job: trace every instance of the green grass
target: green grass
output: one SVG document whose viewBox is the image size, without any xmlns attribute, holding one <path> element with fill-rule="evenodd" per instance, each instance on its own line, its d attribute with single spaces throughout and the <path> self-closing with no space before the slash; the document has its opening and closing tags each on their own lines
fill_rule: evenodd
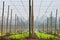
<svg viewBox="0 0 60 40">
<path fill-rule="evenodd" d="M 29 34 L 30 33 L 26 32 L 25 33 L 13 35 L 12 35 L 7 38 L 14 39 L 19 39 L 24 38 L 29 36 Z"/>
<path fill-rule="evenodd" d="M 1 32 L 0 35 L 1 36 L 2 36 L 6 35 L 4 34 L 1 35 Z"/>
<path fill-rule="evenodd" d="M 38 38 L 48 39 L 46 38 L 50 39 L 48 38 L 54 38 L 54 36 L 52 35 L 47 34 L 43 33 L 40 33 L 37 29 L 35 32 Z"/>
<path fill-rule="evenodd" d="M 1 36 L 3 36 L 7 34 L 5 33 L 4 33 L 1 35 L 1 32 L 0 35 Z M 9 33 L 12 34 L 17 34 L 15 33 L 11 32 L 13 33 Z"/>
<path fill-rule="evenodd" d="M 17 34 L 13 32 L 11 33 L 9 34 Z"/>
<path fill-rule="evenodd" d="M 9 34 L 13 34 L 7 38 L 14 39 L 19 39 L 27 37 L 29 37 L 29 32 L 24 32 L 21 34 L 15 33 L 11 33 Z M 49 34 L 38 32 L 40 31 L 36 30 L 35 33 L 36 34 L 38 38 L 46 39 L 49 38 L 47 39 L 54 38 L 54 36 Z M 1 32 L 0 35 L 1 36 L 2 36 L 6 35 L 4 34 L 1 35 Z M 56 36 L 56 38 L 57 38 L 57 37 Z"/>
</svg>

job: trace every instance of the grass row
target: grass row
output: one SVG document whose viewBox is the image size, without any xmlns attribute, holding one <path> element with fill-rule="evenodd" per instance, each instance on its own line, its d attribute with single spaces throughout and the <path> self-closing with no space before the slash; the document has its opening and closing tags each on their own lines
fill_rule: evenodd
<svg viewBox="0 0 60 40">
<path fill-rule="evenodd" d="M 0 35 L 1 36 L 2 36 L 6 35 L 4 34 L 1 35 L 1 32 Z"/>
<path fill-rule="evenodd" d="M 29 32 L 27 32 L 20 34 L 12 35 L 7 38 L 11 39 L 19 39 L 24 38 L 29 36 Z"/>
<path fill-rule="evenodd" d="M 35 32 L 38 38 L 48 39 L 46 38 L 51 39 L 49 38 L 54 38 L 54 36 L 52 35 L 47 34 L 43 33 L 40 33 L 40 32 L 36 30 Z"/>
<path fill-rule="evenodd" d="M 27 37 L 29 37 L 29 32 L 25 32 L 20 34 L 16 33 L 17 34 L 13 33 L 9 33 L 11 34 L 15 34 L 8 37 L 10 39 L 19 39 Z M 40 31 L 36 30 L 35 33 L 39 39 L 41 38 L 45 39 L 49 38 L 47 39 L 54 38 L 54 36 L 52 35 L 47 34 L 39 32 Z M 6 34 L 1 35 L 1 34 L 0 32 L 0 36 L 4 36 Z"/>
</svg>

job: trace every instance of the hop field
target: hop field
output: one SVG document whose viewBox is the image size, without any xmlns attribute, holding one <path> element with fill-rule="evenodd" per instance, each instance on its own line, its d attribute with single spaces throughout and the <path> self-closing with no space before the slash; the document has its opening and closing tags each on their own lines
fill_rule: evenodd
<svg viewBox="0 0 60 40">
<path fill-rule="evenodd" d="M 8 36 L 5 36 L 5 38 L 9 40 L 9 39 L 12 40 L 17 40 L 24 39 L 28 37 L 29 37 L 29 32 L 24 32 L 19 34 L 17 33 L 9 33 L 13 35 Z M 35 34 L 33 35 L 36 35 L 37 38 L 42 40 L 43 39 L 50 40 L 51 39 L 55 40 L 53 39 L 59 39 L 59 38 L 53 35 L 40 32 L 37 30 L 34 31 Z M 2 36 L 2 37 L 6 34 L 1 35 L 1 33 L 0 36 Z"/>
</svg>

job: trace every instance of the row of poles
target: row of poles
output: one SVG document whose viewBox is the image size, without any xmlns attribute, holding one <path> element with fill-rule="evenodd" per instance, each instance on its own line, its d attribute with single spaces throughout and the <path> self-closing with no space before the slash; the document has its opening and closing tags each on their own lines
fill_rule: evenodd
<svg viewBox="0 0 60 40">
<path fill-rule="evenodd" d="M 31 0 L 29 0 L 29 34 L 30 36 L 32 32 L 33 34 L 34 26 L 34 22 L 33 19 L 34 21 L 33 10 L 33 0 L 32 3 L 32 7 L 31 4 Z M 4 17 L 4 2 L 3 0 L 3 4 L 2 13 L 2 17 L 1 30 L 1 34 L 3 34 L 3 27 L 4 23 L 3 25 Z M 7 16 L 6 29 L 6 33 L 8 33 L 8 22 L 9 14 L 9 10 L 10 6 L 8 6 L 8 12 Z M 15 13 L 15 32 L 18 25 L 18 21 L 17 23 L 18 17 Z M 11 8 L 11 12 L 10 21 L 10 34 L 12 30 L 11 31 L 12 25 L 11 27 L 12 23 L 12 14 L 13 10 Z M 57 25 L 57 12 L 58 10 L 56 8 L 56 13 L 55 26 L 55 31 L 56 33 Z M 52 11 L 51 13 L 51 18 L 50 16 L 51 21 L 50 19 L 50 25 L 51 29 L 50 29 L 52 33 Z M 48 17 L 47 19 L 47 33 L 48 31 Z M 44 30 L 44 23 L 43 25 L 43 32 Z M 59 19 L 59 25 L 60 23 L 60 17 Z M 59 32 L 60 30 L 60 24 L 59 26 Z M 32 20 L 32 24 L 31 22 Z M 31 25 L 32 25 L 32 26 L 31 27 Z"/>
<path fill-rule="evenodd" d="M 9 22 L 8 24 L 9 18 L 9 10 L 10 6 L 8 4 L 8 10 L 6 23 L 6 33 L 9 33 L 13 32 L 12 31 L 12 18 L 13 14 L 12 16 L 13 10 L 11 9 L 10 21 L 10 26 L 11 27 L 8 27 L 9 25 L 8 26 Z M 4 25 L 3 27 L 4 23 L 3 20 L 4 22 L 4 4 L 5 2 L 3 0 L 3 4 L 2 8 L 3 6 L 2 11 L 2 18 L 1 29 L 1 35 L 3 35 L 3 31 Z M 16 29 L 18 29 L 18 22 L 19 18 L 15 13 L 15 29 L 14 30 L 16 34 Z M 11 30 L 7 29 L 10 28 L 10 29 Z M 10 31 L 8 32 L 8 31 L 8 30 Z"/>
<path fill-rule="evenodd" d="M 55 21 L 55 26 L 53 27 L 53 25 L 52 25 L 52 20 L 53 18 L 52 18 L 52 11 L 50 15 L 50 28 L 49 28 L 49 18 L 47 17 L 47 27 L 46 28 L 47 28 L 46 32 L 50 32 L 52 34 L 53 31 L 54 30 L 54 33 L 56 34 L 58 26 L 57 26 L 57 12 L 58 12 L 58 9 L 56 9 L 56 16 L 54 21 Z M 60 18 L 59 18 L 59 28 L 58 31 L 60 32 Z M 44 22 L 43 22 L 43 27 L 42 28 L 43 28 L 43 32 L 44 32 Z M 49 30 L 51 30 L 49 31 Z M 54 29 L 53 29 L 54 28 Z"/>
<path fill-rule="evenodd" d="M 34 30 L 34 22 L 33 9 L 33 0 L 32 1 L 31 3 L 31 0 L 29 0 L 29 33 L 29 37 L 32 37 L 30 35 L 32 35 Z M 8 31 L 8 22 L 9 14 L 9 10 L 10 6 L 8 6 L 8 12 L 7 16 L 6 29 L 6 33 L 9 33 L 13 32 L 12 31 L 12 16 L 13 10 L 11 8 L 11 12 L 10 21 L 10 28 L 9 32 Z M 3 4 L 2 13 L 2 17 L 1 30 L 1 35 L 3 35 L 3 28 L 4 22 L 3 24 L 4 18 L 4 2 L 3 0 Z M 18 27 L 18 22 L 17 22 L 19 18 L 18 17 L 15 13 L 15 31 L 16 33 L 16 29 L 18 28 L 17 25 Z M 31 4 L 32 2 L 32 6 Z"/>
<path fill-rule="evenodd" d="M 34 22 L 33 19 L 34 21 L 33 10 L 33 0 L 32 3 L 32 7 L 31 4 L 31 0 L 29 0 L 29 35 L 33 34 L 34 30 Z M 1 30 L 1 36 L 3 33 L 3 27 L 4 23 L 3 25 L 4 17 L 4 2 L 3 0 L 3 4 L 2 13 L 2 17 Z M 6 33 L 8 33 L 8 22 L 9 14 L 9 10 L 10 6 L 8 6 L 8 12 L 7 16 L 6 29 Z M 10 32 L 9 30 L 10 34 L 12 31 L 12 14 L 13 10 L 11 8 L 11 12 L 10 21 Z M 17 15 L 15 13 L 15 33 L 18 25 L 17 19 L 18 20 L 19 19 Z M 55 28 L 54 32 L 56 33 L 57 27 L 57 12 L 58 10 L 56 8 L 56 14 L 55 25 L 54 30 Z M 51 13 L 50 22 L 50 28 L 51 26 L 50 30 L 52 34 L 52 11 Z M 47 33 L 49 29 L 48 28 L 49 28 L 48 25 L 48 17 L 47 19 Z M 44 22 L 43 24 L 43 32 L 44 30 Z M 59 25 L 60 23 L 60 17 L 59 19 Z M 59 26 L 59 32 L 60 30 L 60 24 Z M 32 25 L 32 26 L 31 27 L 31 25 Z"/>
</svg>

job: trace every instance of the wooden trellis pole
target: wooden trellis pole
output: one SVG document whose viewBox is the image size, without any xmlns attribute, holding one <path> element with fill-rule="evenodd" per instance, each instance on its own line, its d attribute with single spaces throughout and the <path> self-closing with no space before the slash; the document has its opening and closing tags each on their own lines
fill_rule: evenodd
<svg viewBox="0 0 60 40">
<path fill-rule="evenodd" d="M 4 15 L 4 2 L 3 0 L 3 4 L 2 13 L 2 19 L 1 30 L 1 36 L 3 33 L 3 27 Z"/>
<path fill-rule="evenodd" d="M 60 32 L 60 16 L 59 18 L 59 34 Z"/>
<path fill-rule="evenodd" d="M 11 12 L 10 21 L 10 34 L 12 31 L 12 10 L 11 8 Z"/>
<path fill-rule="evenodd" d="M 6 33 L 8 33 L 8 24 L 9 12 L 9 7 L 8 5 L 8 10 L 7 17 L 6 28 Z"/>
<path fill-rule="evenodd" d="M 16 31 L 16 26 L 17 28 L 16 23 L 16 13 L 15 16 L 15 33 Z"/>
<path fill-rule="evenodd" d="M 58 10 L 56 8 L 56 13 L 55 24 L 55 35 L 57 31 L 57 12 Z"/>
<path fill-rule="evenodd" d="M 19 20 L 17 15 L 17 32 L 19 32 L 18 27 L 19 29 L 18 25 L 19 21 L 18 23 Z"/>
<path fill-rule="evenodd" d="M 42 30 L 44 34 L 44 23 L 43 21 L 43 25 L 42 28 L 43 30 Z"/>
<path fill-rule="evenodd" d="M 31 34 L 31 0 L 29 0 L 29 38 Z"/>
<path fill-rule="evenodd" d="M 34 13 L 33 15 L 34 11 L 34 7 L 33 0 L 32 1 L 32 35 L 34 31 Z"/>
<path fill-rule="evenodd" d="M 33 0 L 32 1 L 30 0 L 29 1 L 29 37 L 32 37 L 33 36 L 34 28 L 34 20 L 33 11 Z M 31 4 L 32 2 L 32 6 Z"/>
<path fill-rule="evenodd" d="M 50 27 L 51 27 L 50 31 L 52 34 L 52 13 L 51 11 L 50 22 Z"/>
<path fill-rule="evenodd" d="M 47 34 L 48 32 L 48 16 L 47 18 Z"/>
<path fill-rule="evenodd" d="M 21 28 L 21 34 L 22 32 L 22 17 L 21 20 L 21 25 L 20 30 Z"/>
<path fill-rule="evenodd" d="M 20 32 L 19 21 L 20 23 L 18 15 L 17 17 L 17 25 L 18 33 Z"/>
</svg>

